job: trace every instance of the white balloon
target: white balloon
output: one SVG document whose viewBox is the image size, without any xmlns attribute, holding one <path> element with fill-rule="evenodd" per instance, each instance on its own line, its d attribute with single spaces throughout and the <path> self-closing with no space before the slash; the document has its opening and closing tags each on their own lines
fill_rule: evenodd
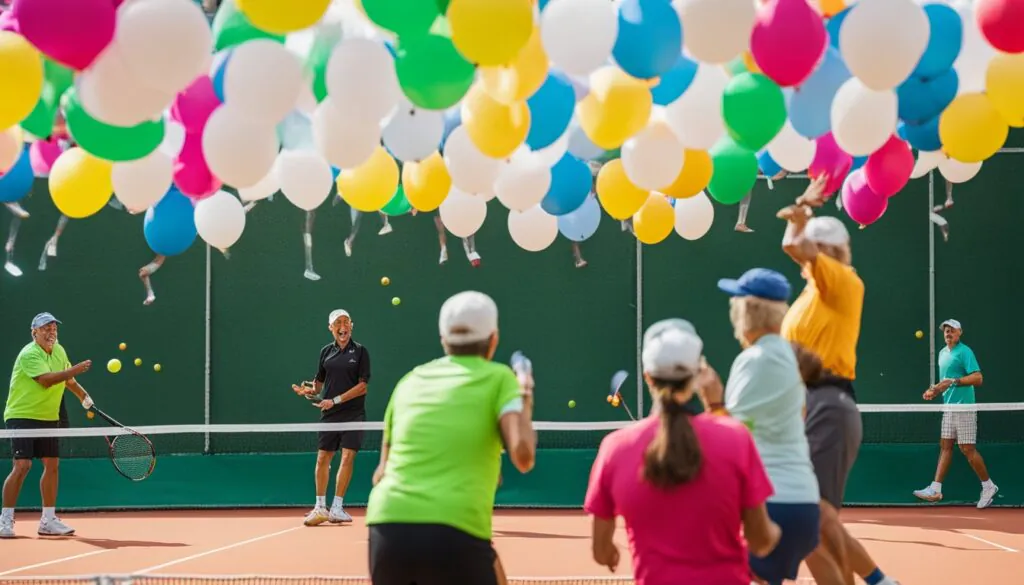
<svg viewBox="0 0 1024 585">
<path fill-rule="evenodd" d="M 325 82 L 329 95 L 340 111 L 355 111 L 364 116 L 373 118 L 378 122 L 388 117 L 397 106 L 402 93 L 396 76 L 394 60 L 382 42 L 364 38 L 348 38 L 340 42 L 334 49 L 328 61 L 325 77 Z"/>
<path fill-rule="evenodd" d="M 783 128 L 767 146 L 768 152 L 772 159 L 784 169 L 790 172 L 799 172 L 808 168 L 813 160 L 816 150 L 816 142 L 797 133 L 788 120 L 787 120 Z"/>
<path fill-rule="evenodd" d="M 238 189 L 239 198 L 244 202 L 258 201 L 269 197 L 280 190 L 280 183 L 277 173 L 277 165 L 275 161 L 275 165 L 266 176 L 254 185 L 244 188 Z"/>
<path fill-rule="evenodd" d="M 703 191 L 692 197 L 683 199 L 676 199 L 674 208 L 675 218 L 674 228 L 677 234 L 687 240 L 697 240 L 704 236 L 712 226 L 714 218 L 714 205 Z"/>
<path fill-rule="evenodd" d="M 381 131 L 377 121 L 352 111 L 341 111 L 334 107 L 332 98 L 328 97 L 317 106 L 312 118 L 313 138 L 317 149 L 331 165 L 341 169 L 358 167 L 367 161 L 380 143 Z"/>
<path fill-rule="evenodd" d="M 490 158 L 480 152 L 472 142 L 464 126 L 460 126 L 452 131 L 445 143 L 444 160 L 452 180 L 453 186 L 466 193 L 473 194 L 483 194 L 490 191 L 501 169 L 502 160 Z"/>
<path fill-rule="evenodd" d="M 733 59 L 747 49 L 756 17 L 755 2 L 751 0 L 675 0 L 673 4 L 683 25 L 684 35 L 684 46 L 693 58 L 707 64 L 723 64 Z"/>
<path fill-rule="evenodd" d="M 986 75 L 989 63 L 997 52 L 986 40 L 979 29 L 972 4 L 964 2 L 954 6 L 961 17 L 962 23 L 962 34 L 961 49 L 954 63 L 954 68 L 958 76 L 958 94 L 984 92 L 986 85 Z"/>
<path fill-rule="evenodd" d="M 213 48 L 212 36 L 209 22 L 198 3 L 191 0 L 148 0 L 125 2 L 118 10 L 115 43 L 121 47 L 124 62 L 129 72 L 143 84 L 158 91 L 176 93 L 184 89 L 203 72 Z"/>
<path fill-rule="evenodd" d="M 728 79 L 723 69 L 720 67 L 701 63 L 692 83 L 680 97 L 665 108 L 665 118 L 684 148 L 700 150 L 708 150 L 724 135 L 725 129 L 722 114 L 722 98 Z"/>
<path fill-rule="evenodd" d="M 224 102 L 238 111 L 261 122 L 278 124 L 295 108 L 304 82 L 302 65 L 298 59 L 280 43 L 266 39 L 253 39 L 233 48 L 231 55 L 224 66 L 223 79 Z"/>
<path fill-rule="evenodd" d="M 509 212 L 507 223 L 509 232 L 514 242 L 521 248 L 527 251 L 536 252 L 546 249 L 554 242 L 558 234 L 558 224 L 556 216 L 548 215 L 539 205 L 535 205 L 524 211 L 513 210 Z"/>
<path fill-rule="evenodd" d="M 443 225 L 454 235 L 461 238 L 466 238 L 476 233 L 484 223 L 487 211 L 487 202 L 482 198 L 470 195 L 453 186 L 449 193 L 438 209 Z"/>
<path fill-rule="evenodd" d="M 399 103 L 398 109 L 384 127 L 382 133 L 383 144 L 395 158 L 403 162 L 417 162 L 429 156 L 438 149 L 444 134 L 445 124 L 443 111 L 420 110 L 403 97 Z"/>
<path fill-rule="evenodd" d="M 943 157 L 938 166 L 940 172 L 945 179 L 952 183 L 963 183 L 975 177 L 982 167 L 982 162 L 968 163 L 964 163 L 951 158 Z"/>
<path fill-rule="evenodd" d="M 911 175 L 911 179 L 919 178 L 927 174 L 938 167 L 940 162 L 947 157 L 940 151 L 919 151 Z"/>
<path fill-rule="evenodd" d="M 548 167 L 553 167 L 564 156 L 568 149 L 569 143 L 569 135 L 567 131 L 552 144 L 539 150 L 533 151 Z"/>
<path fill-rule="evenodd" d="M 908 78 L 924 53 L 930 37 L 930 25 L 924 9 L 912 0 L 861 0 L 848 11 L 839 33 L 839 48 L 850 72 L 872 90 L 886 90 L 893 89 Z"/>
<path fill-rule="evenodd" d="M 856 77 L 852 77 L 843 84 L 835 95 L 831 109 L 832 132 L 837 144 L 846 152 L 852 156 L 867 156 L 882 146 L 896 130 L 898 119 L 898 100 L 894 90 L 872 90 Z"/>
<path fill-rule="evenodd" d="M 165 132 L 164 139 L 157 149 L 172 159 L 177 158 L 183 148 L 186 137 L 186 130 L 181 124 L 168 118 L 165 118 Z"/>
<path fill-rule="evenodd" d="M 541 41 L 550 60 L 557 68 L 571 75 L 586 76 L 605 64 L 610 56 L 618 34 L 618 15 L 614 4 L 606 0 L 558 0 L 549 3 L 540 14 Z"/>
<path fill-rule="evenodd" d="M 575 120 L 570 125 L 566 133 L 568 137 L 568 152 L 578 159 L 585 161 L 595 159 L 601 156 L 606 152 L 594 144 Z"/>
<path fill-rule="evenodd" d="M 684 148 L 667 123 L 657 122 L 649 125 L 640 132 L 625 142 L 621 150 L 621 157 L 625 173 L 633 184 L 646 190 L 656 190 L 672 185 L 682 169 L 684 160 Z"/>
<path fill-rule="evenodd" d="M 510 161 L 503 165 L 494 184 L 494 192 L 501 203 L 508 209 L 518 211 L 524 211 L 540 203 L 550 189 L 552 177 L 550 169 L 541 157 L 527 149 L 519 149 L 513 156 Z"/>
<path fill-rule="evenodd" d="M 23 150 L 23 136 L 19 126 L 13 126 L 0 132 L 0 173 L 5 173 L 10 170 L 20 157 Z"/>
<path fill-rule="evenodd" d="M 317 152 L 304 150 L 298 151 L 287 150 L 280 153 L 276 159 L 274 172 L 279 182 L 281 191 L 287 199 L 297 207 L 307 211 L 315 209 L 325 201 L 330 193 L 334 179 L 330 166 Z"/>
<path fill-rule="evenodd" d="M 175 99 L 177 92 L 159 90 L 143 85 L 141 81 L 131 74 L 122 57 L 122 50 L 116 42 L 108 46 L 91 66 L 79 75 L 75 82 L 79 100 L 84 110 L 93 118 L 108 125 L 126 127 L 134 126 L 148 120 L 156 119 Z"/>
<path fill-rule="evenodd" d="M 127 162 L 115 162 L 112 167 L 112 181 L 114 192 L 118 200 L 131 212 L 143 212 L 159 202 L 172 185 L 173 175 L 173 159 L 159 149 L 143 158 Z"/>
<path fill-rule="evenodd" d="M 238 112 L 229 106 L 222 105 L 211 114 L 204 128 L 202 139 L 203 155 L 211 172 L 225 183 L 236 188 L 248 187 L 256 184 L 269 172 L 274 163 L 278 153 L 279 143 L 274 126 L 259 122 Z"/>
<path fill-rule="evenodd" d="M 214 194 L 201 200 L 196 203 L 194 215 L 197 234 L 209 245 L 220 250 L 226 250 L 236 243 L 243 233 L 246 222 L 246 214 L 242 204 L 236 197 L 225 191 L 221 190 Z"/>
</svg>

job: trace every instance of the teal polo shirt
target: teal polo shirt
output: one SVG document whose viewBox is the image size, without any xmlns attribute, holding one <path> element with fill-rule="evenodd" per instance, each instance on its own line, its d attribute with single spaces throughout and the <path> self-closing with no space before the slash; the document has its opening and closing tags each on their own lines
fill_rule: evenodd
<svg viewBox="0 0 1024 585">
<path fill-rule="evenodd" d="M 938 362 L 940 381 L 948 378 L 956 380 L 981 370 L 973 351 L 964 342 L 959 342 L 951 350 L 948 346 L 939 351 Z M 973 386 L 960 386 L 955 383 L 942 395 L 945 404 L 975 404 L 975 390 Z"/>
</svg>

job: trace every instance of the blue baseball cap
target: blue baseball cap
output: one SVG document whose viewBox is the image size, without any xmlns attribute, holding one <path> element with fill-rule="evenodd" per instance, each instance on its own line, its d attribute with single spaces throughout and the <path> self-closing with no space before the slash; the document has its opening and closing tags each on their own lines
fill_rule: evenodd
<svg viewBox="0 0 1024 585">
<path fill-rule="evenodd" d="M 718 283 L 719 288 L 731 296 L 751 296 L 773 301 L 787 301 L 791 293 L 791 286 L 785 276 L 778 272 L 763 268 L 753 268 L 744 273 L 739 279 L 721 279 Z"/>
<path fill-rule="evenodd" d="M 63 323 L 56 318 L 50 313 L 44 312 L 36 315 L 31 322 L 31 329 L 36 329 L 47 325 L 54 322 L 59 323 Z"/>
</svg>

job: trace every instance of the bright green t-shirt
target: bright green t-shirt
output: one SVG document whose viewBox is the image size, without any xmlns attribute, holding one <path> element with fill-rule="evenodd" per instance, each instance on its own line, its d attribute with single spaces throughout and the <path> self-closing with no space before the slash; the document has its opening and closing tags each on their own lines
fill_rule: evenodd
<svg viewBox="0 0 1024 585">
<path fill-rule="evenodd" d="M 66 383 L 61 382 L 46 389 L 33 378 L 48 373 L 59 372 L 71 367 L 66 352 L 60 344 L 56 343 L 49 354 L 35 342 L 30 342 L 20 351 L 15 361 L 11 376 L 9 392 L 4 413 L 4 420 L 19 418 L 47 421 L 58 421 L 60 406 Z"/>
<path fill-rule="evenodd" d="M 365 524 L 408 523 L 448 525 L 481 539 L 490 539 L 492 535 L 492 514 L 501 462 L 502 441 L 498 420 L 507 412 L 522 410 L 520 387 L 511 367 L 477 357 L 446 356 L 417 367 L 400 380 L 391 397 L 385 413 L 384 441 L 391 445 L 383 479 L 370 491 Z"/>
<path fill-rule="evenodd" d="M 950 378 L 956 380 L 981 370 L 974 353 L 966 344 L 959 342 L 951 349 L 947 346 L 940 351 L 938 358 L 939 374 L 940 380 Z M 959 386 L 955 383 L 942 394 L 944 404 L 975 404 L 975 390 L 973 386 Z"/>
</svg>

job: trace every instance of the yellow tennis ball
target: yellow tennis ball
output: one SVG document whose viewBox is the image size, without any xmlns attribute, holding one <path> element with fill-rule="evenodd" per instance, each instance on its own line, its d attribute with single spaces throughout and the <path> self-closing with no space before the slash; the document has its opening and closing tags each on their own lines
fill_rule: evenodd
<svg viewBox="0 0 1024 585">
<path fill-rule="evenodd" d="M 162 368 L 160 364 L 154 364 L 153 368 L 155 372 L 160 372 Z"/>
<path fill-rule="evenodd" d="M 393 297 L 392 300 L 392 304 L 395 306 L 399 305 L 401 303 L 401 299 L 398 297 Z"/>
<path fill-rule="evenodd" d="M 141 358 L 135 358 L 134 363 L 136 366 L 140 366 L 142 365 L 142 361 Z"/>
<path fill-rule="evenodd" d="M 86 415 L 88 419 L 90 419 L 94 418 L 95 414 L 91 411 L 87 411 L 87 413 Z"/>
<path fill-rule="evenodd" d="M 924 335 L 922 331 L 921 330 L 917 330 L 919 331 L 916 331 L 915 336 L 919 339 L 923 338 Z"/>
<path fill-rule="evenodd" d="M 127 346 L 126 343 L 123 342 L 119 344 L 119 349 L 123 351 L 126 350 Z"/>
<path fill-rule="evenodd" d="M 569 408 L 575 408 L 576 404 L 575 400 L 569 400 L 568 405 Z"/>
<path fill-rule="evenodd" d="M 381 278 L 381 285 L 384 286 L 388 286 L 390 283 L 390 279 L 386 276 Z"/>
<path fill-rule="evenodd" d="M 116 358 L 108 361 L 107 368 L 109 372 L 114 373 L 118 373 L 121 369 L 122 366 L 120 361 Z"/>
</svg>

